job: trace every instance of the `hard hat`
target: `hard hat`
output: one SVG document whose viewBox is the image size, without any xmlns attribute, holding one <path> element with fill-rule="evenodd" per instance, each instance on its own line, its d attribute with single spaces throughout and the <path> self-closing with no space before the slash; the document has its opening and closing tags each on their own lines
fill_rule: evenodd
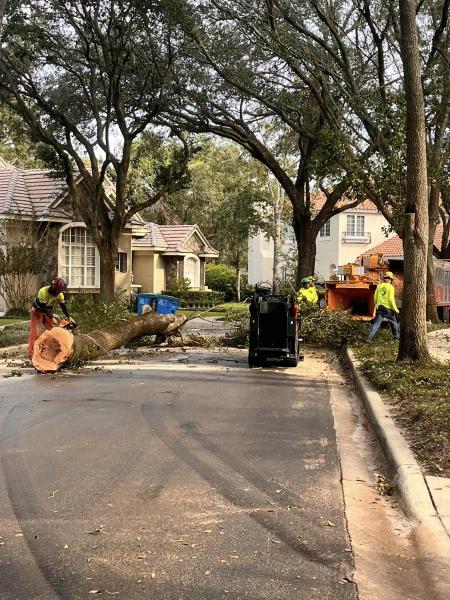
<svg viewBox="0 0 450 600">
<path fill-rule="evenodd" d="M 310 277 L 304 277 L 301 281 L 302 285 L 305 284 L 307 284 L 311 282 Z"/>
<path fill-rule="evenodd" d="M 62 291 L 67 289 L 67 285 L 65 281 L 61 278 L 56 278 L 54 279 L 53 279 L 50 285 L 51 288 L 58 293 L 62 292 Z"/>
<path fill-rule="evenodd" d="M 383 278 L 389 278 L 393 280 L 394 279 L 394 275 L 391 271 L 387 271 L 383 276 Z"/>
</svg>

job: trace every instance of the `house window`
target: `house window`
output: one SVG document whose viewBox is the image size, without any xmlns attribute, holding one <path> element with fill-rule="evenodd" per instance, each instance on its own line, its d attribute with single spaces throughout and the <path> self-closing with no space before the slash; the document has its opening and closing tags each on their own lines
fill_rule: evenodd
<svg viewBox="0 0 450 600">
<path fill-rule="evenodd" d="M 116 256 L 115 267 L 115 271 L 117 272 L 126 273 L 128 269 L 127 268 L 127 254 L 128 253 L 119 251 Z"/>
<path fill-rule="evenodd" d="M 329 220 L 324 223 L 320 230 L 319 235 L 322 238 L 326 238 L 330 237 L 331 233 L 330 220 Z"/>
<path fill-rule="evenodd" d="M 365 215 L 347 215 L 347 221 L 346 236 L 348 237 L 363 238 L 365 234 Z"/>
<path fill-rule="evenodd" d="M 61 275 L 68 285 L 68 287 L 77 288 L 83 288 L 96 287 L 96 281 L 99 270 L 99 260 L 98 251 L 93 241 L 92 235 L 84 227 L 72 227 L 63 231 L 61 235 Z"/>
</svg>

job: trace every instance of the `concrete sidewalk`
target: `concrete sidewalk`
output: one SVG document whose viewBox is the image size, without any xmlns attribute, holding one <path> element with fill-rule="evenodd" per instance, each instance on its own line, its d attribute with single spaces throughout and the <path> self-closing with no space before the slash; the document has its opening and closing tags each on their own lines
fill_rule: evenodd
<svg viewBox="0 0 450 600">
<path fill-rule="evenodd" d="M 414 535 L 419 553 L 427 564 L 432 586 L 439 598 L 450 598 L 450 479 L 438 477 L 429 477 L 424 475 L 409 446 L 389 413 L 389 409 L 373 386 L 358 372 L 358 362 L 351 350 L 347 350 L 346 355 L 355 383 L 365 407 L 368 417 L 377 436 L 388 463 L 392 477 L 401 498 L 406 514 L 415 522 Z"/>
</svg>

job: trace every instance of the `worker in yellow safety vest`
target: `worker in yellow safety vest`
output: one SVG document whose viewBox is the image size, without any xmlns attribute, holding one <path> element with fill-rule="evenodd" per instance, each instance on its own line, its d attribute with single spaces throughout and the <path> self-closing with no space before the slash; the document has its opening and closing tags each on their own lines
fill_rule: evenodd
<svg viewBox="0 0 450 600">
<path fill-rule="evenodd" d="M 398 319 L 399 310 L 396 304 L 395 297 L 395 290 L 392 284 L 394 277 L 392 271 L 387 271 L 383 277 L 383 283 L 379 284 L 376 289 L 374 299 L 376 310 L 376 314 L 368 336 L 367 341 L 371 341 L 377 332 L 383 320 L 388 321 L 394 339 L 398 340 L 400 336 L 399 332 Z"/>
<path fill-rule="evenodd" d="M 304 277 L 301 282 L 302 286 L 299 291 L 297 299 L 299 303 L 306 301 L 315 305 L 318 301 L 318 294 L 311 277 Z"/>
</svg>

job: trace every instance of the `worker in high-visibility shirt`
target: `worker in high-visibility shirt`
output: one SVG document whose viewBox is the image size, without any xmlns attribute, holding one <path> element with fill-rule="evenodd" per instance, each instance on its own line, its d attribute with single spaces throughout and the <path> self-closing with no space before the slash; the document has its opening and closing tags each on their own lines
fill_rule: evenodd
<svg viewBox="0 0 450 600">
<path fill-rule="evenodd" d="M 65 301 L 63 291 L 68 288 L 64 280 L 60 278 L 54 278 L 49 286 L 45 286 L 40 288 L 33 303 L 30 315 L 30 325 L 28 345 L 28 357 L 33 357 L 34 344 L 40 335 L 42 327 L 48 330 L 51 329 L 58 324 L 54 311 L 55 306 L 59 304 L 64 314 L 69 320 L 69 322 L 76 323 L 70 316 Z"/>
<path fill-rule="evenodd" d="M 383 277 L 383 283 L 379 284 L 376 289 L 374 298 L 376 309 L 376 314 L 368 336 L 367 341 L 371 341 L 377 332 L 384 318 L 389 323 L 394 339 L 398 340 L 400 336 L 398 324 L 398 318 L 399 310 L 396 304 L 395 297 L 395 290 L 392 284 L 394 277 L 392 271 L 387 271 Z"/>
<path fill-rule="evenodd" d="M 299 291 L 297 299 L 299 303 L 306 301 L 313 304 L 317 304 L 318 300 L 318 294 L 311 277 L 304 277 L 301 282 L 302 286 Z"/>
</svg>

